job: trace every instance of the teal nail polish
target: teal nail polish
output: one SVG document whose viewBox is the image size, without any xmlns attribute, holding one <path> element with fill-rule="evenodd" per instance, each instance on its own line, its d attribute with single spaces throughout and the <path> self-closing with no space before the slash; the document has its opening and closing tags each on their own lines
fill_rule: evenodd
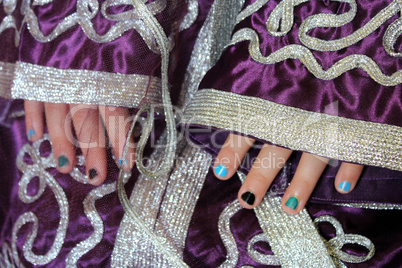
<svg viewBox="0 0 402 268">
<path fill-rule="evenodd" d="M 291 197 L 286 201 L 285 206 L 293 210 L 295 210 L 297 208 L 299 200 L 298 202 L 298 199 L 295 197 Z"/>
<path fill-rule="evenodd" d="M 339 188 L 340 189 L 346 192 L 350 190 L 351 184 L 349 182 L 345 181 L 343 182 L 338 186 Z"/>
<path fill-rule="evenodd" d="M 118 161 L 119 168 L 120 167 L 123 165 L 127 164 L 127 160 L 124 160 L 120 158 Z"/>
<path fill-rule="evenodd" d="M 33 129 L 29 129 L 28 134 L 27 135 L 29 141 L 34 134 L 35 136 L 35 131 Z"/>
<path fill-rule="evenodd" d="M 58 165 L 59 167 L 63 167 L 66 166 L 69 162 L 69 161 L 66 157 L 62 155 L 63 156 L 59 156 L 58 161 Z"/>
<path fill-rule="evenodd" d="M 223 165 L 219 165 L 215 167 L 214 170 L 216 174 L 220 177 L 225 177 L 227 174 L 227 170 L 225 166 Z"/>
</svg>

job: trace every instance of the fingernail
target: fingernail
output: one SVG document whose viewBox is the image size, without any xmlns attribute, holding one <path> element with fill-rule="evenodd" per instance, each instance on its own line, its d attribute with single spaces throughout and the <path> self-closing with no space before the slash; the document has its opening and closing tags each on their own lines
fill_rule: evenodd
<svg viewBox="0 0 402 268">
<path fill-rule="evenodd" d="M 36 135 L 35 134 L 35 131 L 33 129 L 29 129 L 28 134 L 27 133 L 28 140 L 30 140 L 32 136 Z"/>
<path fill-rule="evenodd" d="M 252 205 L 253 205 L 255 200 L 255 196 L 254 194 L 250 192 L 246 192 L 241 195 L 242 200 L 246 202 L 247 204 Z"/>
<path fill-rule="evenodd" d="M 351 184 L 349 182 L 345 181 L 341 183 L 338 187 L 340 189 L 346 192 L 348 192 L 350 190 Z"/>
<path fill-rule="evenodd" d="M 120 158 L 118 161 L 119 168 L 120 167 L 123 165 L 127 164 L 127 160 L 124 159 L 124 160 Z"/>
<path fill-rule="evenodd" d="M 298 199 L 295 197 L 291 197 L 286 201 L 285 206 L 293 210 L 295 210 L 297 208 L 299 200 L 298 202 Z"/>
<path fill-rule="evenodd" d="M 223 165 L 219 165 L 215 167 L 214 170 L 217 175 L 221 177 L 225 177 L 227 174 L 227 170 L 225 166 Z"/>
<path fill-rule="evenodd" d="M 91 179 L 95 178 L 98 174 L 96 170 L 94 169 L 90 169 L 89 172 L 89 178 Z"/>
<path fill-rule="evenodd" d="M 67 165 L 68 165 L 69 161 L 64 155 L 60 156 L 59 155 L 58 161 L 58 165 L 59 167 L 63 167 Z"/>
</svg>

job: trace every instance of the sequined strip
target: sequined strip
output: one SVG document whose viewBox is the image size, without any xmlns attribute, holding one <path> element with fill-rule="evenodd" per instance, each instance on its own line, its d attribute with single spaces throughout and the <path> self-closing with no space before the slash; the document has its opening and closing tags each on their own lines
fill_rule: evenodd
<svg viewBox="0 0 402 268">
<path fill-rule="evenodd" d="M 346 207 L 357 208 L 367 209 L 380 210 L 402 210 L 402 205 L 398 204 L 393 204 L 375 203 L 334 203 L 334 205 Z"/>
<path fill-rule="evenodd" d="M 189 28 L 196 20 L 198 15 L 198 10 L 199 6 L 198 4 L 198 0 L 188 0 L 188 12 L 184 18 L 180 26 L 179 30 L 182 31 Z"/>
<path fill-rule="evenodd" d="M 208 15 L 200 31 L 192 53 L 190 62 L 187 68 L 183 84 L 179 103 L 183 106 L 186 106 L 194 96 L 195 92 L 198 90 L 198 86 L 205 74 L 216 62 L 219 58 L 224 48 L 228 44 L 235 22 L 236 16 L 240 11 L 244 3 L 244 0 L 220 0 L 214 2 Z"/>
<path fill-rule="evenodd" d="M 402 69 L 389 76 L 384 74 L 374 60 L 365 55 L 359 54 L 353 54 L 342 59 L 337 62 L 327 70 L 323 69 L 309 49 L 300 45 L 288 45 L 280 49 L 265 57 L 261 53 L 259 39 L 257 33 L 253 30 L 249 28 L 243 28 L 235 33 L 232 38 L 231 45 L 247 40 L 250 41 L 248 49 L 251 57 L 256 61 L 263 64 L 274 64 L 289 59 L 299 59 L 313 75 L 320 79 L 327 80 L 331 80 L 338 77 L 349 70 L 359 68 L 365 71 L 373 80 L 382 85 L 389 86 L 394 86 L 402 83 Z"/>
<path fill-rule="evenodd" d="M 35 265 L 43 265 L 47 264 L 56 258 L 60 251 L 64 241 L 69 220 L 69 213 L 68 215 L 69 206 L 67 198 L 60 184 L 45 170 L 56 166 L 53 153 L 46 157 L 42 157 L 39 152 L 41 143 L 46 140 L 49 141 L 49 138 L 46 134 L 43 138 L 35 142 L 32 146 L 28 144 L 24 145 L 17 156 L 17 165 L 19 170 L 23 172 L 23 176 L 19 182 L 18 194 L 20 199 L 25 203 L 31 203 L 39 199 L 47 185 L 53 192 L 60 210 L 60 218 L 55 239 L 47 253 L 43 255 L 37 255 L 32 251 L 33 245 L 37 235 L 38 227 L 38 217 L 32 212 L 26 212 L 20 216 L 13 227 L 12 242 L 12 249 L 15 260 L 19 260 L 17 249 L 17 236 L 18 232 L 22 226 L 28 223 L 33 223 L 32 231 L 28 235 L 28 237 L 23 247 L 24 256 L 26 260 Z M 39 189 L 33 197 L 27 193 L 28 185 L 33 177 L 39 177 Z M 23 157 L 27 153 L 32 160 L 33 164 L 28 164 L 23 161 Z"/>
<path fill-rule="evenodd" d="M 137 107 L 145 96 L 149 103 L 161 103 L 161 82 L 159 78 L 136 74 L 126 75 L 122 74 L 83 70 L 67 70 L 30 64 L 28 63 L 18 62 L 16 66 L 14 84 L 12 88 L 12 97 L 18 98 L 56 103 L 93 104 L 107 105 L 112 106 Z"/>
<path fill-rule="evenodd" d="M 335 267 L 335 266 L 323 242 L 305 208 L 299 214 L 293 215 L 288 214 L 281 208 L 281 198 L 266 195 L 258 207 L 254 209 L 259 220 L 260 225 L 266 235 L 272 249 L 275 255 L 279 260 L 282 267 Z"/>
<path fill-rule="evenodd" d="M 196 204 L 207 174 L 211 165 L 212 157 L 204 151 L 199 148 L 189 144 L 185 143 L 183 152 L 179 154 L 173 171 L 170 177 L 159 213 L 155 228 L 156 232 L 159 236 L 166 237 L 176 250 L 179 255 L 182 255 L 189 225 Z"/>
<path fill-rule="evenodd" d="M 192 124 L 210 126 L 238 132 L 264 140 L 295 150 L 305 151 L 315 154 L 344 161 L 383 167 L 402 171 L 402 129 L 395 126 L 350 119 L 319 113 L 311 112 L 275 103 L 255 97 L 243 96 L 238 94 L 211 89 L 199 90 L 185 113 L 182 120 L 183 124 Z"/>
<path fill-rule="evenodd" d="M 11 97 L 11 89 L 15 67 L 15 64 L 11 63 L 3 62 L 0 61 L 0 97 L 10 99 Z"/>
<path fill-rule="evenodd" d="M 94 189 L 88 194 L 83 203 L 84 207 L 84 211 L 91 224 L 94 229 L 93 233 L 85 240 L 82 241 L 74 247 L 68 255 L 66 261 L 66 267 L 70 268 L 77 267 L 77 261 L 84 255 L 95 247 L 99 243 L 100 243 L 104 235 L 104 228 L 103 221 L 96 209 L 95 204 L 96 201 L 113 192 L 116 191 L 117 187 L 116 183 L 115 182 L 108 184 L 102 185 Z M 124 178 L 124 183 L 126 183 L 132 174 L 126 172 Z"/>
</svg>

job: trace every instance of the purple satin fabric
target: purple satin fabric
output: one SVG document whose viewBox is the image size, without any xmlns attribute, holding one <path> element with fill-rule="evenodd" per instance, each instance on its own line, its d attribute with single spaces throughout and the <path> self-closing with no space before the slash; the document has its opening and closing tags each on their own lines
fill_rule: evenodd
<svg viewBox="0 0 402 268">
<path fill-rule="evenodd" d="M 88 70 L 127 74 L 159 75 L 160 55 L 150 51 L 138 32 L 134 30 L 127 31 L 120 37 L 111 42 L 105 43 L 98 43 L 91 40 L 87 37 L 79 24 L 73 27 L 59 36 L 54 40 L 46 43 L 42 43 L 34 39 L 25 24 L 21 34 L 22 42 L 19 51 L 19 60 L 28 63 L 65 69 L 84 69 Z M 49 35 L 64 18 L 76 12 L 77 1 L 54 1 L 46 5 L 33 7 L 34 12 L 38 18 L 40 27 L 45 36 Z M 186 5 L 178 5 L 174 16 L 171 15 L 172 10 L 166 9 L 157 16 L 168 36 L 172 30 L 168 25 L 172 25 L 172 19 L 176 20 L 180 18 L 185 10 Z M 91 20 L 96 32 L 100 35 L 106 34 L 116 22 L 105 19 L 99 10 L 95 18 Z M 107 11 L 115 15 L 128 10 L 132 10 L 132 7 L 125 5 L 118 5 L 107 9 Z M 99 7 L 106 1 L 99 1 Z"/>
<path fill-rule="evenodd" d="M 348 118 L 393 125 L 402 126 L 402 86 L 389 87 L 379 85 L 360 69 L 350 70 L 334 80 L 328 81 L 317 79 L 311 74 L 299 60 L 288 60 L 272 65 L 259 64 L 249 57 L 248 46 L 249 42 L 245 41 L 228 48 L 214 67 L 208 72 L 199 88 L 212 88 L 243 95 L 257 97 L 278 103 L 310 111 L 324 113 L 327 106 L 333 103 L 337 103 L 339 109 L 335 115 Z M 256 30 L 260 39 L 260 48 L 263 55 L 267 56 L 289 44 L 301 44 L 298 37 L 298 31 L 302 21 L 314 14 L 320 13 L 343 14 L 350 9 L 349 4 L 332 1 L 311 1 L 296 6 L 294 15 L 295 20 L 291 31 L 283 37 L 274 37 L 268 34 L 265 23 L 272 11 L 280 1 L 272 1 L 238 25 L 235 30 L 248 27 Z M 382 44 L 382 39 L 387 27 L 400 15 L 396 15 L 366 38 L 347 48 L 333 52 L 326 52 L 312 51 L 315 57 L 325 70 L 341 59 L 353 54 L 363 54 L 372 58 L 386 75 L 390 75 L 401 69 L 402 60 L 389 56 L 385 51 Z M 311 36 L 326 40 L 334 40 L 349 35 L 363 26 L 382 9 L 389 5 L 391 0 L 383 1 L 357 0 L 357 16 L 352 22 L 341 27 L 333 28 L 317 28 L 308 32 Z M 400 43 L 394 48 L 399 51 Z"/>
</svg>

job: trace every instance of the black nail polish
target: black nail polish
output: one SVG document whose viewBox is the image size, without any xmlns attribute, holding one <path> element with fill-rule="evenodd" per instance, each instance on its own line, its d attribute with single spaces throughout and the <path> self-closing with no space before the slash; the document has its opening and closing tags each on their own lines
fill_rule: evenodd
<svg viewBox="0 0 402 268">
<path fill-rule="evenodd" d="M 96 170 L 94 169 L 90 169 L 89 172 L 89 178 L 92 179 L 96 177 L 98 175 Z"/>
<path fill-rule="evenodd" d="M 255 200 L 255 196 L 254 194 L 250 192 L 245 192 L 247 193 L 243 193 L 241 196 L 241 197 L 243 200 L 244 201 L 248 204 L 251 205 L 253 205 Z"/>
</svg>

